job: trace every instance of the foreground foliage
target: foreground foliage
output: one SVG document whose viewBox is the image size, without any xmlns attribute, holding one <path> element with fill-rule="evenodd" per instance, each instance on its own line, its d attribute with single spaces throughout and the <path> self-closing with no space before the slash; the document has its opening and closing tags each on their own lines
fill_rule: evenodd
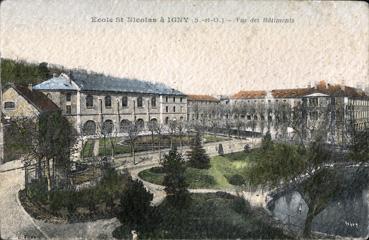
<svg viewBox="0 0 369 240">
<path fill-rule="evenodd" d="M 252 209 L 244 199 L 224 193 L 219 192 L 212 194 L 191 194 L 192 203 L 188 208 L 179 210 L 175 208 L 166 200 L 158 206 L 158 211 L 160 212 L 161 218 L 153 231 L 145 231 L 139 232 L 139 237 L 143 239 L 149 238 L 164 239 L 192 239 L 221 238 L 226 239 L 233 238 L 246 239 L 244 238 L 261 239 L 284 239 L 288 238 L 282 231 L 269 226 L 264 220 L 270 217 L 261 209 Z M 131 237 L 130 232 L 131 230 L 128 226 L 124 225 L 117 228 L 113 233 L 113 237 L 127 239 Z"/>
<path fill-rule="evenodd" d="M 56 190 L 51 192 L 49 197 L 47 190 L 47 183 L 46 179 L 34 181 L 27 187 L 26 192 L 29 200 L 34 207 L 32 209 L 28 209 L 31 215 L 48 214 L 46 215 L 57 217 L 71 221 L 76 221 L 108 217 L 112 217 L 117 212 L 119 200 L 122 193 L 125 190 L 128 179 L 128 174 L 120 174 L 111 168 L 107 168 L 104 173 L 101 179 L 96 186 L 84 189 L 78 191 L 74 189 L 64 190 Z"/>
</svg>

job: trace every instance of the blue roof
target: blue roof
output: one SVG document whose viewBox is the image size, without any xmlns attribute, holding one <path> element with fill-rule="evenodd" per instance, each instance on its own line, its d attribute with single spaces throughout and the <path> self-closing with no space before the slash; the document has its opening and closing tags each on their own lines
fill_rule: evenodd
<svg viewBox="0 0 369 240">
<path fill-rule="evenodd" d="M 135 79 L 119 78 L 96 73 L 89 73 L 86 71 L 77 70 L 79 71 L 72 71 L 69 76 L 78 86 L 82 91 L 103 91 L 108 92 L 143 93 L 150 94 L 173 95 L 185 95 L 181 92 L 176 90 L 169 87 L 164 84 L 158 83 L 154 83 Z M 69 81 L 66 75 L 61 74 L 59 77 L 54 77 L 38 85 L 34 86 L 34 89 L 39 90 L 48 90 L 52 91 L 59 90 L 78 90 L 71 84 L 68 85 Z"/>
<path fill-rule="evenodd" d="M 48 80 L 34 86 L 33 87 L 34 90 L 73 90 L 73 91 L 77 90 L 77 87 L 73 84 L 71 82 L 68 77 L 64 74 L 59 75 L 61 76 L 54 77 Z"/>
</svg>

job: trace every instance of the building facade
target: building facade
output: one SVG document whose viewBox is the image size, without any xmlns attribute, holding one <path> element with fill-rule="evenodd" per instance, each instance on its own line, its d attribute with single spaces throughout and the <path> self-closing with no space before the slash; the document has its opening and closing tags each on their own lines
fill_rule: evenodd
<svg viewBox="0 0 369 240">
<path fill-rule="evenodd" d="M 162 84 L 155 84 L 143 81 L 112 77 L 94 73 L 88 73 L 84 71 L 74 71 L 68 75 L 63 73 L 33 87 L 33 90 L 42 92 L 58 106 L 79 132 L 85 136 L 89 136 L 104 133 L 110 134 L 123 132 L 124 127 L 132 122 L 139 124 L 142 128 L 146 128 L 148 121 L 154 121 L 162 124 L 166 124 L 170 121 L 182 121 L 186 120 L 187 112 L 187 97 L 182 93 L 176 90 L 170 88 Z"/>
<path fill-rule="evenodd" d="M 207 118 L 213 118 L 215 113 L 214 112 L 219 105 L 220 104 L 220 100 L 212 96 L 206 95 L 187 95 L 187 119 L 191 121 Z"/>
<path fill-rule="evenodd" d="M 346 86 L 326 84 L 323 80 L 320 83 L 313 87 L 294 89 L 280 89 L 269 91 L 241 91 L 230 98 L 231 105 L 235 110 L 231 116 L 235 119 L 243 118 L 247 121 L 256 121 L 257 126 L 267 125 L 270 132 L 275 134 L 275 138 L 280 134 L 290 135 L 289 137 L 298 134 L 304 138 L 308 139 L 320 131 L 323 126 L 326 128 L 328 141 L 338 144 L 344 144 L 348 142 L 353 128 L 356 130 L 361 130 L 369 126 L 369 97 L 361 90 Z M 237 112 L 237 105 L 242 110 Z M 263 131 L 258 127 L 257 131 Z"/>
<path fill-rule="evenodd" d="M 28 86 L 16 85 L 12 84 L 7 86 L 3 89 L 2 98 L 2 113 L 4 114 L 4 118 L 12 119 L 21 118 L 33 118 L 38 116 L 41 112 L 55 111 L 59 110 L 58 106 L 49 99 L 41 92 L 32 91 L 32 86 Z"/>
</svg>

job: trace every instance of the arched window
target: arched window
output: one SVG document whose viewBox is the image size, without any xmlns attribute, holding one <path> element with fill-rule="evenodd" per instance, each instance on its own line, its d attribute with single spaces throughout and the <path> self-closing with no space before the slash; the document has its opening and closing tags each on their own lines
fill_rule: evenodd
<svg viewBox="0 0 369 240">
<path fill-rule="evenodd" d="M 173 112 L 176 112 L 176 108 L 177 107 L 173 106 Z"/>
<path fill-rule="evenodd" d="M 83 126 L 83 135 L 87 136 L 91 135 L 95 135 L 96 133 L 96 125 L 94 121 L 90 120 L 88 120 Z"/>
<path fill-rule="evenodd" d="M 122 99 L 122 107 L 128 107 L 128 97 L 127 96 L 123 96 Z"/>
<path fill-rule="evenodd" d="M 142 119 L 138 119 L 136 122 L 138 128 L 143 129 L 144 127 L 144 120 Z"/>
<path fill-rule="evenodd" d="M 113 121 L 111 120 L 107 120 L 105 121 L 104 122 L 102 128 L 102 133 L 105 134 L 111 134 L 113 131 Z"/>
<path fill-rule="evenodd" d="M 129 126 L 131 123 L 129 120 L 125 119 L 123 119 L 120 123 L 120 132 L 124 132 Z"/>
<path fill-rule="evenodd" d="M 157 123 L 158 122 L 156 118 L 152 118 L 150 121 L 154 123 Z"/>
<path fill-rule="evenodd" d="M 156 97 L 152 97 L 151 100 L 151 105 L 154 109 L 156 106 Z"/>
<path fill-rule="evenodd" d="M 86 107 L 88 108 L 92 108 L 93 106 L 93 96 L 91 95 L 87 95 L 86 98 Z"/>
<path fill-rule="evenodd" d="M 165 120 L 165 124 L 168 124 L 169 122 L 169 117 L 166 117 Z"/>
<path fill-rule="evenodd" d="M 137 107 L 143 107 L 143 99 L 141 96 L 137 98 Z"/>
<path fill-rule="evenodd" d="M 107 95 L 109 96 L 105 96 L 105 107 L 107 108 L 111 108 L 112 103 L 111 102 L 111 96 Z"/>
</svg>

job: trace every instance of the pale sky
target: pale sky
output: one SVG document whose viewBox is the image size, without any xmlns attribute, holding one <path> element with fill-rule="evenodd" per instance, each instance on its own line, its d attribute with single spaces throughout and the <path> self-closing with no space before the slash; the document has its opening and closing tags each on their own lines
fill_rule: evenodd
<svg viewBox="0 0 369 240">
<path fill-rule="evenodd" d="M 213 0 L 171 1 L 167 0 L 155 1 L 142 0 L 136 1 L 81 0 L 45 1 L 9 0 L 1 3 L 1 57 L 26 60 L 32 62 L 47 62 L 71 68 L 80 68 L 121 77 L 133 78 L 165 83 L 186 93 L 205 94 L 232 94 L 241 90 L 254 90 L 299 87 L 322 80 L 354 86 L 358 83 L 369 84 L 369 8 L 366 2 L 272 1 L 221 1 Z M 162 15 L 166 22 L 168 17 L 189 17 L 189 23 L 127 23 L 115 22 L 116 17 L 144 17 L 161 19 Z M 293 19 L 293 23 L 263 23 L 263 17 Z M 211 22 L 194 23 L 196 17 L 199 21 L 207 19 L 229 20 L 222 24 Z M 113 22 L 95 23 L 91 21 L 92 17 L 111 18 Z M 260 18 L 259 23 L 251 23 L 249 18 Z M 237 18 L 248 19 L 246 23 L 237 22 Z"/>
</svg>

